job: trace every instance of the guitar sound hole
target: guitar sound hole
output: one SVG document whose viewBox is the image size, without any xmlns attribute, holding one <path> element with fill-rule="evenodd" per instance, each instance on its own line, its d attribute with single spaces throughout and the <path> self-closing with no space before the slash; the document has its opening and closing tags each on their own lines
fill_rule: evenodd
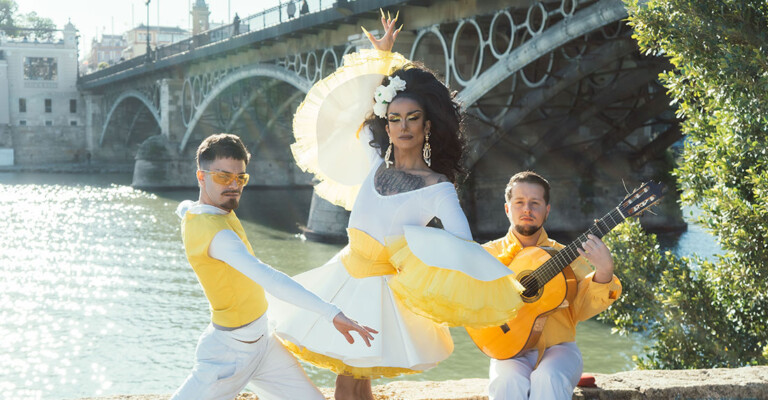
<svg viewBox="0 0 768 400">
<path fill-rule="evenodd" d="M 529 298 L 534 297 L 537 295 L 539 287 L 537 282 L 531 275 L 527 275 L 520 280 L 520 282 L 525 288 L 525 290 L 522 294 L 523 297 L 527 297 Z"/>
</svg>

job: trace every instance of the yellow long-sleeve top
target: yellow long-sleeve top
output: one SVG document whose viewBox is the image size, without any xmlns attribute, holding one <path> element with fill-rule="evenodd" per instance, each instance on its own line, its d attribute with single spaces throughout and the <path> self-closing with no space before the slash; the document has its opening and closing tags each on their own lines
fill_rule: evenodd
<svg viewBox="0 0 768 400">
<path fill-rule="evenodd" d="M 607 283 L 599 283 L 593 282 L 594 268 L 584 257 L 579 257 L 570 264 L 579 285 L 573 302 L 566 308 L 559 309 L 550 315 L 546 321 L 541 335 L 535 347 L 539 350 L 539 361 L 545 349 L 560 343 L 574 341 L 578 322 L 584 321 L 598 314 L 608 308 L 620 295 L 622 288 L 618 278 L 614 275 L 612 281 Z M 505 237 L 487 243 L 482 246 L 494 256 L 498 257 L 507 249 L 519 241 L 510 229 Z M 559 251 L 565 246 L 549 238 L 543 229 L 537 242 L 536 247 L 550 247 Z"/>
</svg>

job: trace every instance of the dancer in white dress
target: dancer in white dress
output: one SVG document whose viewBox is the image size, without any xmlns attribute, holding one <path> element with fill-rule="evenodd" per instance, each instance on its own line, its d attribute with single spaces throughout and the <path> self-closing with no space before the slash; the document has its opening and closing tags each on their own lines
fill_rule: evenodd
<svg viewBox="0 0 768 400">
<path fill-rule="evenodd" d="M 324 198 L 351 209 L 348 231 L 350 244 L 323 266 L 299 275 L 294 278 L 324 299 L 338 305 L 361 323 L 381 332 L 371 347 L 352 346 L 333 335 L 333 326 L 310 312 L 277 300 L 270 300 L 270 314 L 276 322 L 275 330 L 287 348 L 300 358 L 337 373 L 335 399 L 373 399 L 370 379 L 422 372 L 451 355 L 453 344 L 447 326 L 439 322 L 467 323 L 451 311 L 447 321 L 432 317 L 429 306 L 414 313 L 402 299 L 415 292 L 428 292 L 424 297 L 435 301 L 414 300 L 414 304 L 432 303 L 445 305 L 461 283 L 452 278 L 429 281 L 420 278 L 396 284 L 403 292 L 395 293 L 391 287 L 399 274 L 393 256 L 398 253 L 404 264 L 413 263 L 411 253 L 392 238 L 403 237 L 407 226 L 423 227 L 435 219 L 460 243 L 471 243 L 471 233 L 454 185 L 462 170 L 460 163 L 463 151 L 462 114 L 451 93 L 431 72 L 390 51 L 399 30 L 395 30 L 396 19 L 388 19 L 381 13 L 385 34 L 379 41 L 366 32 L 375 49 L 347 55 L 343 65 L 337 72 L 315 85 L 297 111 L 293 124 L 297 142 L 292 148 L 299 167 L 314 173 L 321 182 L 315 189 Z M 500 307 L 507 311 L 498 321 L 507 320 L 520 301 L 509 280 L 497 285 L 498 290 L 515 294 L 505 297 L 499 294 Z M 459 305 L 457 314 L 474 315 L 481 311 Z M 414 273 L 424 273 L 425 269 L 412 268 Z"/>
</svg>

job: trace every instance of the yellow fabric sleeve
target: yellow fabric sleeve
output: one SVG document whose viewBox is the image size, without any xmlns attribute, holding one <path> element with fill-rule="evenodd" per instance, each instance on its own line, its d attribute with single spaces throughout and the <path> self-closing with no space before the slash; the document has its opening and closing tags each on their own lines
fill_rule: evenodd
<svg viewBox="0 0 768 400">
<path fill-rule="evenodd" d="M 397 298 L 411 311 L 434 321 L 452 326 L 467 326 L 475 328 L 482 328 L 502 325 L 517 315 L 517 311 L 523 304 L 520 294 L 524 288 L 516 280 L 509 276 L 491 281 L 479 281 L 459 271 L 434 267 L 426 264 L 416 257 L 407 245 L 405 238 L 401 237 L 386 245 L 391 255 L 390 260 L 399 272 L 389 280 L 388 285 Z"/>
</svg>

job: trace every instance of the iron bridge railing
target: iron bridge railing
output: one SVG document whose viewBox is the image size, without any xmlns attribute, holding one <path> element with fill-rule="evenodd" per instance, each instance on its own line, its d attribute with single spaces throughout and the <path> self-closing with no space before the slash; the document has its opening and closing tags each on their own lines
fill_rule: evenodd
<svg viewBox="0 0 768 400">
<path fill-rule="evenodd" d="M 238 36 L 260 31 L 303 16 L 331 8 L 335 5 L 351 2 L 356 0 L 307 0 L 309 11 L 302 14 L 301 10 L 302 0 L 288 0 L 276 6 L 243 18 L 237 24 L 233 23 L 203 32 L 188 39 L 156 48 L 148 55 L 144 54 L 121 62 L 81 77 L 85 80 L 95 80 L 150 63 L 183 54 L 198 48 L 222 42 Z"/>
</svg>

